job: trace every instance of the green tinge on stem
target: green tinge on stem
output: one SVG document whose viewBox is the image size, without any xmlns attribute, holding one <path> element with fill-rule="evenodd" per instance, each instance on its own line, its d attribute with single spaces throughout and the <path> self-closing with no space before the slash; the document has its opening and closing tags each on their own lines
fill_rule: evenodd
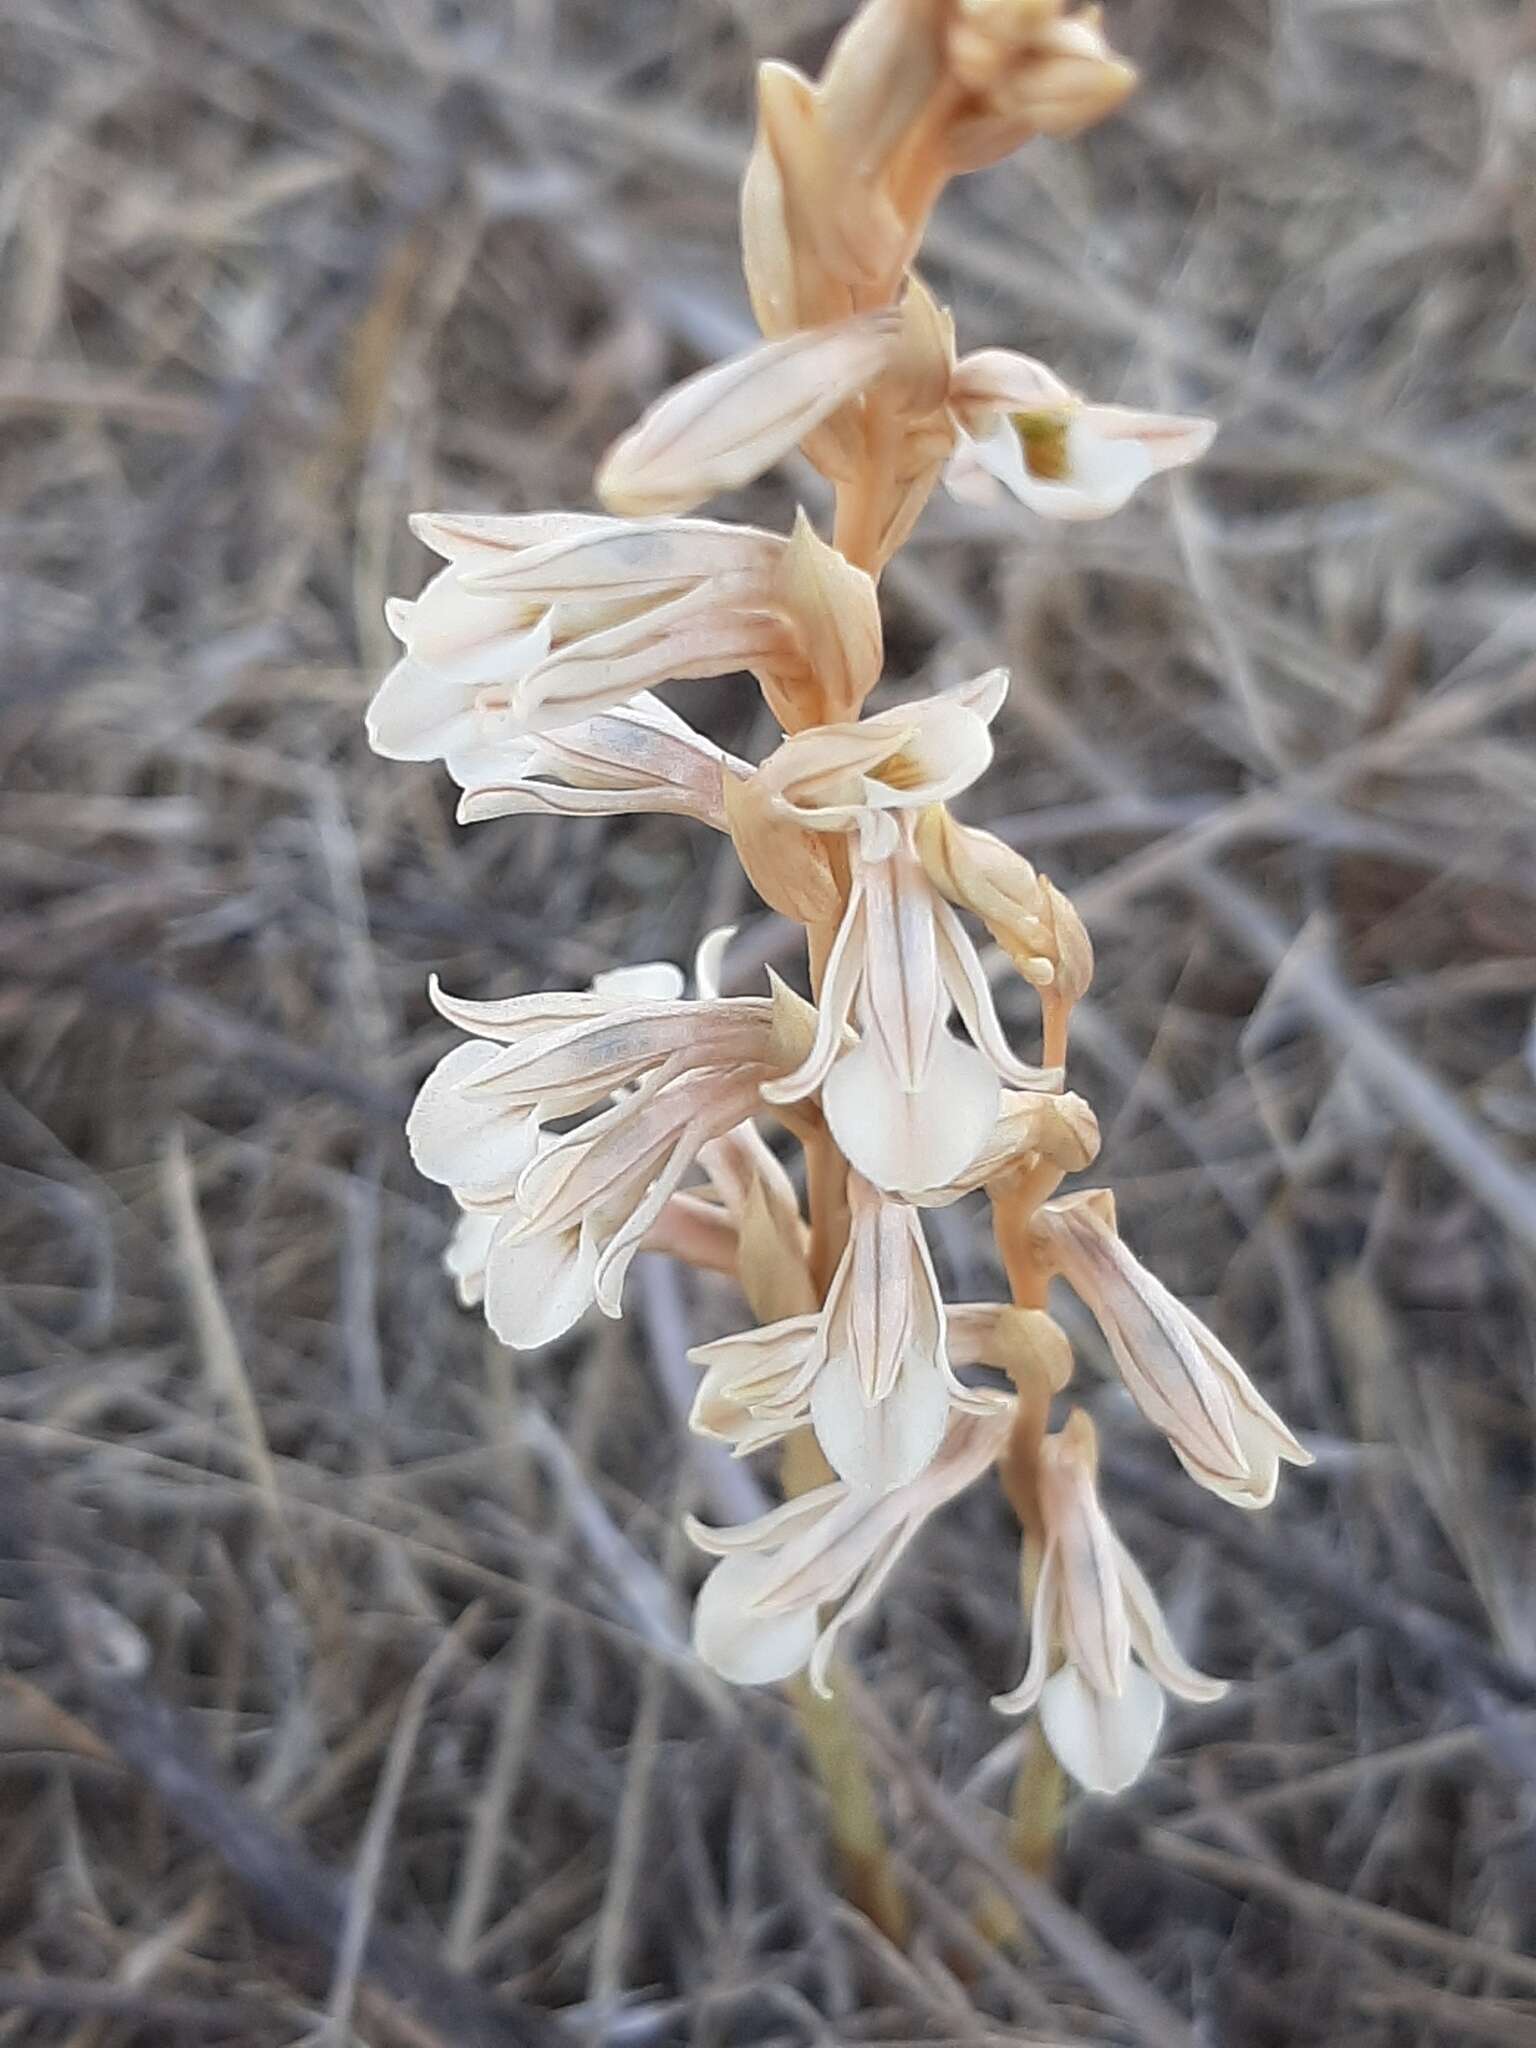
<svg viewBox="0 0 1536 2048">
<path fill-rule="evenodd" d="M 898 1947 L 905 1948 L 910 1930 L 909 1910 L 892 1873 L 888 1841 L 875 1794 L 874 1782 L 858 1728 L 842 1697 L 821 1698 L 803 1677 L 792 1682 L 791 1689 L 810 1758 L 829 1805 L 831 1839 L 839 1862 L 842 1894 Z"/>
</svg>

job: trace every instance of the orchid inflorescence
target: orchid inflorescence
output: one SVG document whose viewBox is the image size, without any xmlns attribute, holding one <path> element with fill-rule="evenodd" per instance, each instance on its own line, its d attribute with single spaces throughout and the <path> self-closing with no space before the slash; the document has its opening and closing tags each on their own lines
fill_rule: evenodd
<svg viewBox="0 0 1536 2048">
<path fill-rule="evenodd" d="M 441 1014 L 470 1035 L 425 1080 L 408 1126 L 416 1163 L 463 1211 L 446 1261 L 462 1296 L 511 1347 L 550 1344 L 593 1305 L 616 1317 L 634 1254 L 652 1248 L 736 1278 L 758 1325 L 701 1347 L 693 1429 L 743 1455 L 814 1436 L 825 1477 L 743 1528 L 691 1530 L 716 1562 L 696 1603 L 695 1646 L 725 1679 L 766 1684 L 803 1671 L 824 1690 L 838 1631 L 867 1609 L 930 1513 L 994 1469 L 1023 1522 L 1030 1646 L 1022 1682 L 995 1703 L 1007 1713 L 1034 1708 L 1062 1764 L 1089 1788 L 1116 1789 L 1137 1775 L 1155 1747 L 1167 1692 L 1204 1701 L 1223 1689 L 1185 1663 L 1098 1498 L 1096 1430 L 1081 1409 L 1048 1426 L 1073 1358 L 1046 1300 L 1059 1275 L 1097 1318 L 1128 1394 L 1198 1483 L 1244 1509 L 1272 1499 L 1279 1463 L 1309 1460 L 1224 1347 L 1125 1248 L 1108 1192 L 1057 1193 L 1097 1152 L 1093 1111 L 1064 1085 L 1070 1019 L 1092 973 L 1089 939 L 1066 896 L 998 838 L 957 822 L 948 808 L 987 768 L 1007 673 L 864 713 L 884 663 L 877 581 L 942 476 L 958 496 L 1012 496 L 1042 518 L 1096 519 L 1209 444 L 1210 422 L 1088 403 L 1040 362 L 996 348 L 957 358 L 952 323 L 912 268 L 930 210 L 950 176 L 995 162 L 1034 135 L 1069 135 L 1113 110 L 1133 82 L 1088 8 L 1067 16 L 1059 0 L 869 0 L 837 41 L 818 84 L 778 62 L 760 68 L 757 134 L 743 184 L 743 256 L 763 343 L 668 392 L 608 454 L 597 477 L 605 514 L 423 515 L 414 530 L 445 562 L 418 599 L 388 610 L 404 651 L 368 711 L 373 746 L 396 760 L 441 760 L 460 789 L 459 819 L 670 813 L 729 835 L 758 894 L 808 936 L 811 1002 L 770 973 L 765 994 L 721 992 L 722 933 L 701 946 L 690 989 L 675 967 L 620 968 L 583 991 L 470 1002 L 432 989 Z M 979 1189 L 989 1196 L 1010 1302 L 944 1302 L 922 1213 Z M 670 683 L 747 671 L 784 734 L 756 764 L 729 755 L 653 693 Z M 801 512 L 788 536 L 693 515 L 798 448 L 835 490 L 831 541 Z M 1040 1062 L 1020 1058 L 1001 1023 L 974 931 L 984 929 L 1041 1005 Z M 767 1117 L 804 1150 L 806 1203 L 758 1125 Z"/>
</svg>

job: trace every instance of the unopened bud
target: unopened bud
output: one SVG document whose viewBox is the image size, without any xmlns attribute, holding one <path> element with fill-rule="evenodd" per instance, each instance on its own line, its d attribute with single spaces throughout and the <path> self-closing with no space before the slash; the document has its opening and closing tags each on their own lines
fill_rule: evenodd
<svg viewBox="0 0 1536 2048">
<path fill-rule="evenodd" d="M 819 97 L 829 126 L 853 180 L 872 183 L 909 135 L 941 81 L 943 67 L 942 6 L 933 0 L 866 0 L 835 43 L 824 71 Z"/>
<path fill-rule="evenodd" d="M 871 305 L 882 280 L 898 277 L 910 236 L 881 182 L 853 174 L 841 144 L 831 135 L 821 96 L 793 66 L 769 62 L 759 67 L 757 137 L 743 190 L 744 263 L 753 307 L 766 334 L 781 334 L 842 319 L 858 304 Z"/>
<path fill-rule="evenodd" d="M 999 70 L 1038 43 L 1043 31 L 1060 20 L 1063 0 L 958 0 L 948 37 L 946 54 L 951 74 L 969 91 L 983 95 L 995 81 Z"/>
<path fill-rule="evenodd" d="M 1137 81 L 1135 70 L 1111 51 L 1101 30 L 1097 6 L 1063 20 L 1057 6 L 987 0 L 985 5 L 963 6 L 951 32 L 946 59 L 953 74 L 967 89 L 967 101 L 948 128 L 946 148 L 950 170 L 973 170 L 1000 159 L 1035 135 L 1064 136 L 1079 132 L 1116 110 Z"/>
<path fill-rule="evenodd" d="M 1072 1376 L 1073 1364 L 1071 1344 L 1055 1320 L 1043 1310 L 997 1305 L 950 1305 L 947 1316 L 950 1361 L 955 1365 L 985 1365 L 1004 1372 L 1017 1383 L 1035 1381 L 1053 1394 L 1062 1391 Z"/>
<path fill-rule="evenodd" d="M 1045 890 L 1029 862 L 990 833 L 958 824 L 943 806 L 936 805 L 924 812 L 917 826 L 917 849 L 931 881 L 950 901 L 979 917 L 1022 976 L 1038 987 L 1051 984 L 1055 971 L 1055 941 L 1047 919 Z"/>
<path fill-rule="evenodd" d="M 1070 900 L 1043 874 L 1039 879 L 1043 900 L 1042 920 L 1051 934 L 1051 949 L 1055 972 L 1052 987 L 1057 999 L 1069 1005 L 1077 1004 L 1091 983 L 1094 966 L 1092 943 L 1083 921 Z"/>
<path fill-rule="evenodd" d="M 997 108 L 1029 118 L 1039 133 L 1058 136 L 1073 133 L 1110 113 L 1119 105 L 1137 81 L 1135 70 L 1111 50 L 1101 29 L 1100 10 L 1095 6 L 1046 27 L 1027 49 L 996 96 Z"/>
</svg>

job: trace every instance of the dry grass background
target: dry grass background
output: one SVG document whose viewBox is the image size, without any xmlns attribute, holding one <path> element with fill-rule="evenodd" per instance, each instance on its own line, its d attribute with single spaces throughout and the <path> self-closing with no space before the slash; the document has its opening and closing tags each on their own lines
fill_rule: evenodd
<svg viewBox="0 0 1536 2048">
<path fill-rule="evenodd" d="M 1112 1507 L 1201 1661 L 1239 1678 L 1226 1704 L 1176 1717 L 1163 1760 L 1133 1795 L 1073 1809 L 1054 1895 L 1014 1882 L 1029 1934 L 1005 1956 L 968 1932 L 1015 1741 L 984 1704 L 1020 1657 L 1007 1516 L 980 1490 L 933 1530 L 862 1647 L 862 1689 L 919 1930 L 902 1958 L 836 1899 L 786 1705 L 706 1683 L 683 1649 L 694 1561 L 675 1523 L 742 1479 L 682 1447 L 683 1347 L 735 1313 L 724 1293 L 657 1269 L 634 1286 L 635 1315 L 516 1364 L 451 1304 L 437 1268 L 448 1216 L 404 1156 L 401 1107 L 447 1037 L 423 1002 L 429 968 L 466 994 L 580 982 L 601 965 L 683 951 L 706 922 L 743 915 L 740 962 L 774 948 L 723 851 L 675 822 L 454 829 L 442 777 L 368 757 L 360 712 L 389 652 L 381 600 L 422 576 L 407 509 L 584 504 L 596 453 L 662 382 L 746 337 L 731 226 L 754 56 L 816 58 L 842 8 L 825 0 L 257 0 L 4 0 L 0 444 L 5 696 L 0 712 L 0 1066 L 4 1687 L 0 1707 L 0 2044 L 497 2044 L 542 2039 L 542 2012 L 608 2043 L 1536 2044 L 1533 901 L 1536 889 L 1533 12 L 1472 0 L 1111 0 L 1112 24 L 1147 76 L 1127 117 L 952 194 L 929 255 L 967 341 L 1023 345 L 1103 395 L 1210 410 L 1225 423 L 1212 459 L 1105 525 L 1053 531 L 941 506 L 890 583 L 893 672 L 931 681 L 1004 656 L 1017 672 L 996 772 L 972 807 L 1077 891 L 1103 959 L 1078 1058 L 1134 1242 L 1240 1349 L 1319 1454 L 1260 1523 L 1203 1502 L 1102 1381 Z M 688 709 L 744 750 L 762 744 L 740 684 L 689 686 Z M 965 1290 L 996 1278 L 977 1218 L 945 1216 L 942 1256 Z M 754 493 L 754 513 L 782 522 L 807 474 Z"/>
</svg>

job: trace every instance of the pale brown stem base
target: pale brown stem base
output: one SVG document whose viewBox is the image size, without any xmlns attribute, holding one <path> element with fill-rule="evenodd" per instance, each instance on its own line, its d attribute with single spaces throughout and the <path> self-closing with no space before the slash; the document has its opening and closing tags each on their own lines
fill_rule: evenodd
<svg viewBox="0 0 1536 2048">
<path fill-rule="evenodd" d="M 1023 1755 L 1013 1784 L 1008 1842 L 1011 1855 L 1021 1867 L 1040 1878 L 1050 1875 L 1065 1802 L 1065 1778 L 1035 1719 L 1027 1726 Z M 1028 1227 L 1040 1204 L 1052 1195 L 1062 1176 L 1058 1169 L 1042 1160 L 994 1191 L 993 1212 L 995 1233 L 1015 1306 L 1044 1309 L 1051 1277 L 1039 1261 Z M 1043 1534 L 1034 1478 L 1039 1446 L 1047 1426 L 1051 1390 L 1037 1381 L 1015 1381 L 1019 1403 L 1009 1441 L 1000 1464 L 1000 1477 L 1006 1494 L 1020 1521 L 1024 1550 L 1021 1587 L 1026 1607 L 1031 1606 Z M 989 1889 L 978 1907 L 978 1924 L 990 1938 L 1013 1945 L 1024 1939 L 1024 1929 L 1011 1903 Z M 1053 1066 L 1065 1058 L 1065 1010 L 1048 1006 L 1045 1017 L 1045 1061 Z"/>
<path fill-rule="evenodd" d="M 802 1677 L 790 1687 L 810 1763 L 827 1801 L 830 1833 L 843 1893 L 899 1948 L 905 1945 L 909 1931 L 908 1908 L 895 1880 L 873 1779 L 857 1725 L 842 1697 L 821 1698 Z M 833 1476 L 812 1431 L 803 1428 L 785 1443 L 781 1471 L 784 1494 L 791 1499 L 825 1483 Z"/>
<path fill-rule="evenodd" d="M 892 1870 L 888 1843 L 858 1725 L 840 1697 L 820 1698 L 803 1678 L 792 1682 L 792 1692 L 809 1756 L 829 1805 L 831 1835 L 839 1868 L 840 1890 L 897 1948 L 905 1948 L 910 1932 L 910 1915 Z"/>
</svg>

